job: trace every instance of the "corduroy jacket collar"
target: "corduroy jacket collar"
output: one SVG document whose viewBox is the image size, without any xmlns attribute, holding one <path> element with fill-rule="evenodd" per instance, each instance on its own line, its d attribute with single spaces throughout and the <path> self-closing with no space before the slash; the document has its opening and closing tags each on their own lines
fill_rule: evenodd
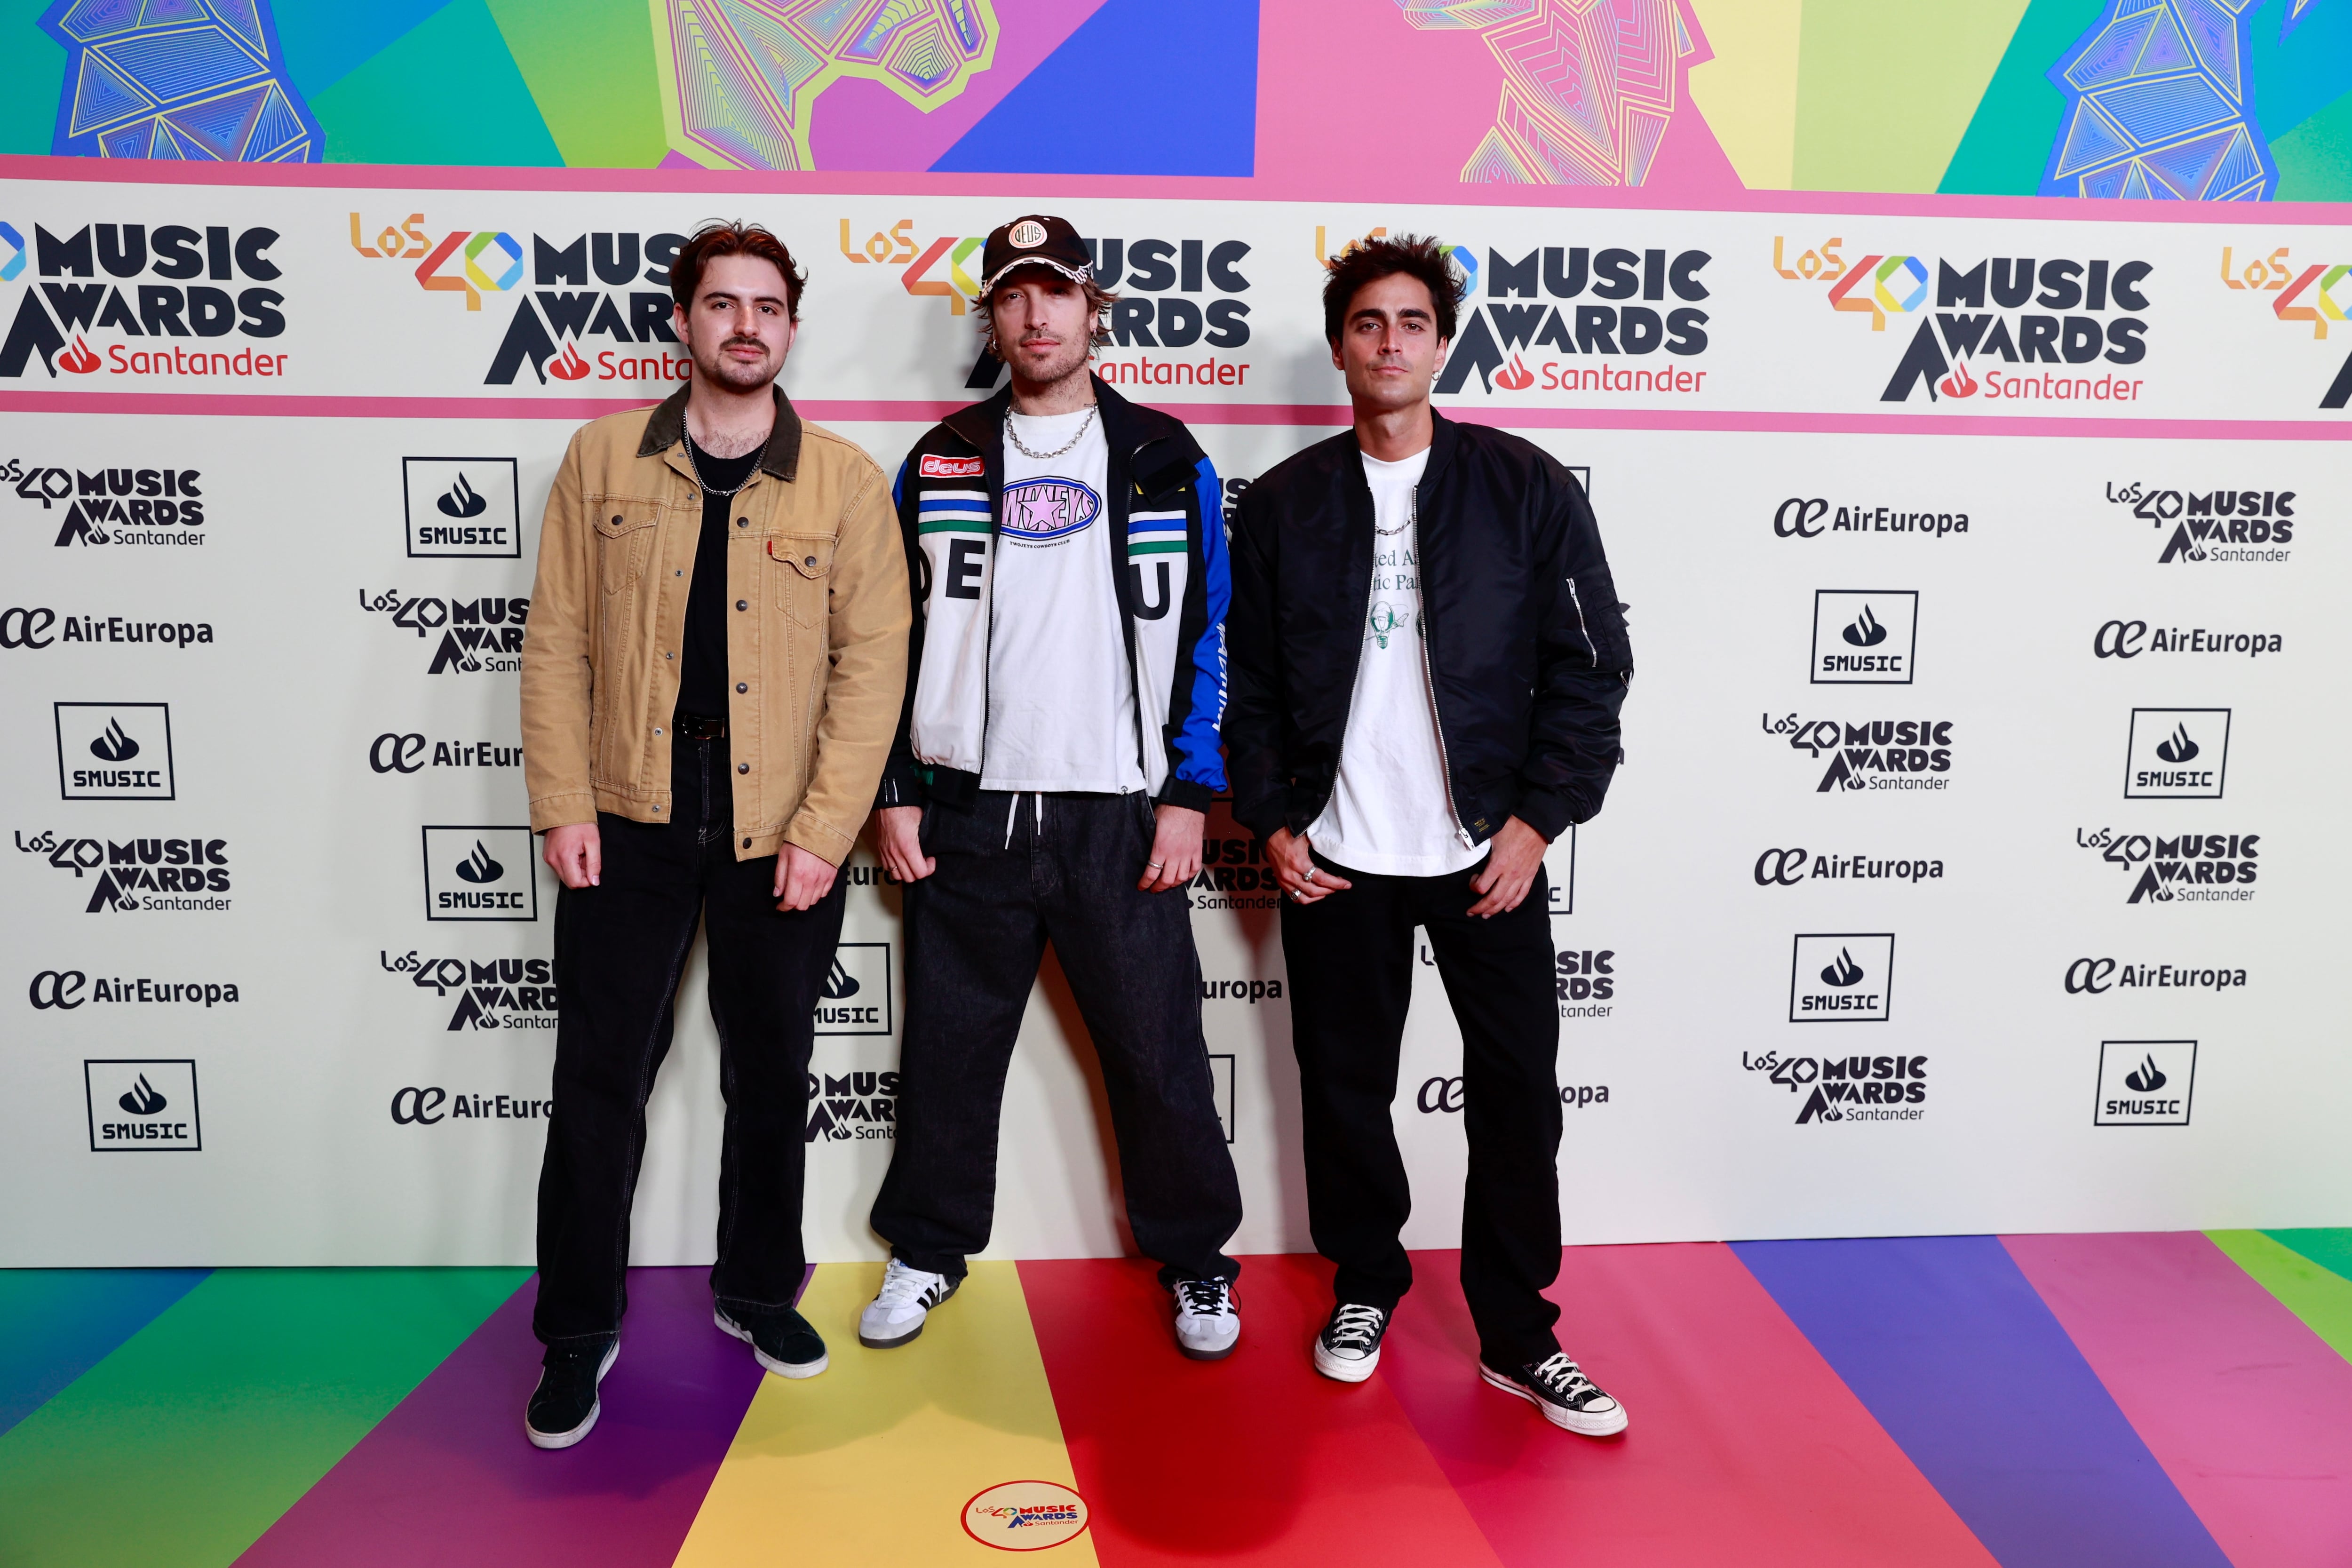
<svg viewBox="0 0 2352 1568">
<path fill-rule="evenodd" d="M 761 469 L 788 483 L 795 479 L 802 442 L 802 426 L 795 411 L 781 387 L 771 386 L 775 404 L 775 420 L 759 464 Z M 690 391 L 690 382 L 659 405 L 648 417 L 636 456 L 654 457 L 677 444 L 686 434 L 685 413 Z"/>
</svg>

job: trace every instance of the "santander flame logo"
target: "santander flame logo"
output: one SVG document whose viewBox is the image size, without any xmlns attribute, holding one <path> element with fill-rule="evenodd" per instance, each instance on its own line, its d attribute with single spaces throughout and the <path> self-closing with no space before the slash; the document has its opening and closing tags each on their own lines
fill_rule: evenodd
<svg viewBox="0 0 2352 1568">
<path fill-rule="evenodd" d="M 1508 367 L 1496 372 L 1493 378 L 1496 384 L 1512 391 L 1525 390 L 1533 384 L 1535 377 L 1524 363 L 1519 354 L 1514 351 Z"/>
<path fill-rule="evenodd" d="M 566 342 L 561 358 L 548 364 L 547 374 L 565 381 L 577 381 L 588 375 L 591 366 L 578 353 L 575 345 Z"/>
<path fill-rule="evenodd" d="M 471 854 L 456 867 L 456 874 L 463 880 L 478 885 L 495 882 L 503 877 L 505 867 L 491 857 L 483 844 L 478 840 Z"/>
<path fill-rule="evenodd" d="M 2196 758 L 2201 750 L 2187 733 L 2184 723 L 2177 724 L 2174 733 L 2157 746 L 2157 753 L 2160 760 L 2169 763 L 2184 763 Z"/>
<path fill-rule="evenodd" d="M 1956 359 L 1952 372 L 1938 384 L 1938 387 L 1946 395 L 1957 398 L 1964 398 L 1973 395 L 1979 388 L 1979 384 L 1969 374 L 1965 357 Z"/>
<path fill-rule="evenodd" d="M 110 718 L 106 731 L 90 743 L 89 750 L 92 755 L 104 762 L 116 763 L 127 762 L 139 754 L 141 748 L 121 728 L 118 720 Z"/>
<path fill-rule="evenodd" d="M 1843 639 L 1856 647 L 1874 647 L 1885 641 L 1888 634 L 1885 626 L 1876 620 L 1869 606 L 1865 605 L 1858 619 L 1842 631 Z"/>
<path fill-rule="evenodd" d="M 72 350 L 59 356 L 57 362 L 60 367 L 74 374 L 88 374 L 99 370 L 101 363 L 100 357 L 78 332 Z"/>
<path fill-rule="evenodd" d="M 862 988 L 860 983 L 847 973 L 837 953 L 823 987 L 823 994 L 826 999 L 839 1001 L 855 996 Z"/>
<path fill-rule="evenodd" d="M 1864 970 L 1851 959 L 1849 951 L 1842 948 L 1837 959 L 1821 972 L 1821 977 L 1825 984 L 1837 988 L 1847 988 L 1858 984 L 1864 977 Z"/>
<path fill-rule="evenodd" d="M 2150 1053 L 2145 1056 L 2142 1064 L 2127 1075 L 2125 1080 L 2126 1087 L 2137 1093 L 2147 1094 L 2160 1089 L 2168 1081 L 2168 1077 L 2158 1068 Z"/>
<path fill-rule="evenodd" d="M 487 500 L 472 489 L 462 472 L 446 493 L 436 499 L 436 508 L 445 514 L 456 518 L 471 518 L 480 515 L 487 508 Z"/>
<path fill-rule="evenodd" d="M 119 1097 L 118 1103 L 125 1111 L 141 1116 L 152 1115 L 164 1109 L 168 1102 L 165 1097 L 153 1089 L 142 1072 L 131 1089 Z"/>
</svg>

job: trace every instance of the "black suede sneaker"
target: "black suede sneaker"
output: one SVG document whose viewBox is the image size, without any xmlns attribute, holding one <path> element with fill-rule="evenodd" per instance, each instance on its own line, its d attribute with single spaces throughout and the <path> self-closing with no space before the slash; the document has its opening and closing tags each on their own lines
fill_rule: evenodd
<svg viewBox="0 0 2352 1568">
<path fill-rule="evenodd" d="M 572 1346 L 550 1346 L 544 1354 L 542 1375 L 526 1409 L 526 1436 L 532 1445 L 542 1449 L 563 1449 L 581 1442 L 593 1428 L 601 1411 L 597 1387 L 617 1358 L 617 1335 L 606 1340 Z"/>
<path fill-rule="evenodd" d="M 1533 1403 L 1550 1423 L 1580 1435 L 1606 1437 L 1626 1430 L 1628 1415 L 1618 1402 L 1598 1388 L 1564 1352 L 1556 1352 L 1541 1363 L 1522 1365 L 1502 1372 L 1480 1362 L 1480 1374 L 1488 1384 Z"/>
<path fill-rule="evenodd" d="M 786 1308 L 772 1311 L 734 1313 L 723 1307 L 715 1308 L 714 1321 L 720 1330 L 751 1344 L 758 1363 L 770 1372 L 792 1379 L 810 1378 L 825 1371 L 829 1363 L 828 1352 L 820 1335 L 795 1309 Z"/>
</svg>

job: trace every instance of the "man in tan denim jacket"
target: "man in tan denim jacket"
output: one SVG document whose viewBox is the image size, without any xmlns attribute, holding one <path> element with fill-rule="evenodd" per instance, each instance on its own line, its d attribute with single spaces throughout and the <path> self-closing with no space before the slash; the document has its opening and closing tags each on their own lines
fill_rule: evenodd
<svg viewBox="0 0 2352 1568">
<path fill-rule="evenodd" d="M 677 332 L 693 358 L 692 381 L 660 406 L 600 418 L 574 435 L 548 500 L 521 666 L 522 731 L 531 822 L 560 879 L 553 964 L 559 1016 L 552 1106 L 539 1196 L 539 1291 L 533 1327 L 548 1351 L 525 1430 L 539 1447 L 568 1447 L 594 1425 L 599 1381 L 617 1352 L 632 1193 L 645 1142 L 645 1104 L 669 1040 L 677 977 L 699 922 L 709 936 L 709 1002 L 721 1041 L 725 1119 L 714 1290 L 718 1328 L 746 1341 L 763 1367 L 793 1378 L 824 1370 L 824 1344 L 793 1307 L 804 1268 L 800 1226 L 812 1014 L 838 945 L 844 890 L 835 875 L 870 807 L 902 708 L 909 607 L 905 559 L 887 479 L 858 447 L 802 420 L 774 384 L 795 331 L 803 278 L 782 244 L 756 226 L 712 225 L 688 242 L 671 267 Z"/>
</svg>

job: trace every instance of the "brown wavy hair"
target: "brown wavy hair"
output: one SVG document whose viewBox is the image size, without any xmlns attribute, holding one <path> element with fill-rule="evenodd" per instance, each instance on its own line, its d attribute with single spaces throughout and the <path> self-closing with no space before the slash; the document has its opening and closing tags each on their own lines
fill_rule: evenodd
<svg viewBox="0 0 2352 1568">
<path fill-rule="evenodd" d="M 782 273 L 785 285 L 788 319 L 797 322 L 798 306 L 807 279 L 783 242 L 762 226 L 740 222 L 713 221 L 703 226 L 683 245 L 670 266 L 670 288 L 678 307 L 689 310 L 703 272 L 710 260 L 730 256 L 749 256 L 770 261 Z"/>
</svg>

